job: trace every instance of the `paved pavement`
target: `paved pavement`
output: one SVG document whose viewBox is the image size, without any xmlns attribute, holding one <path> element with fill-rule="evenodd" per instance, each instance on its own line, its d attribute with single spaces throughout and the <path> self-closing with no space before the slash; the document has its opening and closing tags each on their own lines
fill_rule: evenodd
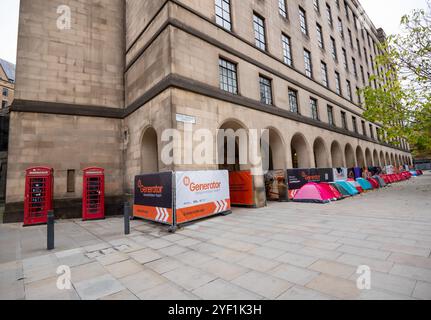
<svg viewBox="0 0 431 320">
<path fill-rule="evenodd" d="M 191 225 L 173 234 L 168 234 L 165 228 L 141 221 L 132 221 L 133 231 L 129 237 L 122 236 L 123 222 L 119 217 L 96 222 L 62 221 L 56 224 L 56 251 L 49 253 L 43 250 L 46 245 L 46 227 L 22 228 L 20 224 L 0 225 L 0 299 L 166 299 L 179 300 L 204 299 L 431 299 L 431 174 L 410 181 L 394 185 L 386 189 L 327 205 L 284 203 L 272 203 L 266 208 L 258 210 L 237 209 L 229 217 L 217 217 Z M 58 290 L 56 270 L 61 264 L 71 267 L 72 290 Z M 371 290 L 358 290 L 358 266 L 367 265 L 371 270 Z"/>
</svg>

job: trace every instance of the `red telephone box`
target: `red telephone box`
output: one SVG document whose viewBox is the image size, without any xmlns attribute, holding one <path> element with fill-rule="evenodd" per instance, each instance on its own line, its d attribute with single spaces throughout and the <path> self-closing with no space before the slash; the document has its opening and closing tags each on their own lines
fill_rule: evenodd
<svg viewBox="0 0 431 320">
<path fill-rule="evenodd" d="M 44 167 L 34 167 L 26 170 L 25 200 L 24 203 L 24 225 L 27 226 L 41 224 L 46 224 L 47 222 L 48 211 L 53 210 L 53 187 L 54 171 L 52 168 Z"/>
<path fill-rule="evenodd" d="M 105 176 L 104 169 L 100 168 L 92 167 L 84 170 L 83 175 L 83 220 L 88 220 L 105 219 Z"/>
</svg>

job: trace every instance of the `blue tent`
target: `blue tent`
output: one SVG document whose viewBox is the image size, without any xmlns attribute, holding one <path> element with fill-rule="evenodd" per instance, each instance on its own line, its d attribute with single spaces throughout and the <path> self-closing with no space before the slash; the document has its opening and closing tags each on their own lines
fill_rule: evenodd
<svg viewBox="0 0 431 320">
<path fill-rule="evenodd" d="M 356 179 L 359 184 L 360 184 L 363 189 L 369 191 L 374 189 L 370 182 L 362 178 L 358 178 Z"/>
<path fill-rule="evenodd" d="M 354 196 L 354 195 L 358 195 L 359 193 L 358 191 L 353 185 L 346 181 L 336 181 L 336 184 L 341 187 L 345 190 L 351 195 Z"/>
<path fill-rule="evenodd" d="M 380 186 L 381 187 L 385 187 L 387 186 L 383 179 L 378 175 L 372 177 L 379 182 Z"/>
<path fill-rule="evenodd" d="M 411 173 L 413 177 L 417 177 L 418 176 L 417 171 L 410 171 L 410 173 Z"/>
<path fill-rule="evenodd" d="M 343 198 L 352 196 L 345 188 L 338 184 L 334 182 L 331 182 L 330 185 L 331 185 L 340 192 L 340 193 L 343 197 Z"/>
</svg>

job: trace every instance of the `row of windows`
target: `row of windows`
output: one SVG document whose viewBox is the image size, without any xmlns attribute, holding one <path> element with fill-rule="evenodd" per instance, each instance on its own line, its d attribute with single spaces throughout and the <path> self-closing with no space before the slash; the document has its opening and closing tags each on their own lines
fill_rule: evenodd
<svg viewBox="0 0 431 320">
<path fill-rule="evenodd" d="M 218 24 L 230 31 L 232 27 L 231 22 L 230 0 L 216 0 L 216 19 Z M 253 23 L 255 39 L 255 45 L 260 49 L 266 51 L 267 49 L 265 25 L 265 19 L 256 13 L 253 14 Z M 281 37 L 284 63 L 293 67 L 292 48 L 291 38 L 283 32 Z M 304 72 L 307 77 L 314 79 L 311 51 L 304 49 Z M 309 35 L 306 12 L 302 7 L 299 7 L 299 20 L 302 33 L 307 36 Z M 321 72 L 322 84 L 329 89 L 330 85 L 328 79 L 328 70 L 326 62 L 321 61 Z M 321 49 L 325 48 L 322 28 L 317 22 L 316 27 L 318 40 L 318 44 Z M 338 63 L 338 57 L 336 41 L 331 35 L 330 40 L 331 44 L 330 48 L 333 59 Z M 335 70 L 335 90 L 337 94 L 342 95 L 340 74 Z M 282 16 L 286 18 L 288 17 L 286 0 L 279 0 L 279 11 Z M 350 72 L 349 62 L 346 49 L 342 47 L 343 64 L 345 71 Z M 346 98 L 353 102 L 353 97 L 352 86 L 350 80 L 346 80 L 346 84 L 347 90 L 345 94 Z M 357 80 L 359 76 L 358 67 L 356 59 L 353 56 L 351 60 L 353 75 Z M 359 69 L 363 86 L 367 85 L 364 68 L 361 64 Z M 327 3 L 327 12 L 328 22 L 332 27 L 333 21 L 331 8 Z M 339 27 L 342 37 L 344 37 L 344 29 L 341 19 L 339 19 Z M 318 0 L 313 1 L 315 10 L 320 12 L 320 4 Z M 351 30 L 349 28 L 349 38 L 353 49 L 353 38 Z M 362 57 L 361 49 L 359 39 L 357 39 L 357 48 L 360 55 Z M 364 46 L 364 55 L 368 66 L 368 61 L 366 48 Z M 373 69 L 374 61 L 372 55 L 370 55 L 371 69 Z M 368 81 L 368 85 L 373 85 L 369 82 L 371 75 L 367 71 Z M 357 94 L 357 103 L 361 104 L 361 97 Z M 378 86 L 375 80 L 374 87 Z M 356 87 L 356 93 L 360 89 Z M 347 3 L 346 10 L 349 10 Z"/>
<path fill-rule="evenodd" d="M 221 58 L 220 57 L 219 62 L 220 88 L 232 94 L 238 94 L 237 65 L 234 63 Z M 260 102 L 266 105 L 273 105 L 272 80 L 260 74 L 259 78 L 260 98 Z M 297 91 L 289 87 L 288 92 L 289 107 L 291 112 L 294 113 L 299 114 L 300 112 L 298 100 L 298 91 Z M 314 120 L 320 121 L 320 116 L 318 106 L 318 100 L 314 98 L 310 98 L 310 103 L 311 115 Z M 329 126 L 335 126 L 334 113 L 333 107 L 328 105 L 327 109 Z M 346 112 L 342 111 L 341 113 L 342 125 L 342 129 L 349 130 L 347 123 Z M 353 132 L 358 133 L 357 119 L 353 115 L 352 119 L 353 125 Z M 374 126 L 370 123 L 370 128 L 371 138 L 375 139 L 374 130 Z M 365 121 L 362 121 L 363 134 L 366 135 Z"/>
</svg>

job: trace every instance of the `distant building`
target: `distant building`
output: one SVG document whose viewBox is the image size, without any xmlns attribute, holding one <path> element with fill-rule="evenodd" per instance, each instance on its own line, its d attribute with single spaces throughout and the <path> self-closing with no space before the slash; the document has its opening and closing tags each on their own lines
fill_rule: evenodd
<svg viewBox="0 0 431 320">
<path fill-rule="evenodd" d="M 0 59 L 0 82 L 1 104 L 1 108 L 2 110 L 10 106 L 14 100 L 15 84 L 15 65 L 11 63 L 4 60 Z"/>
</svg>

